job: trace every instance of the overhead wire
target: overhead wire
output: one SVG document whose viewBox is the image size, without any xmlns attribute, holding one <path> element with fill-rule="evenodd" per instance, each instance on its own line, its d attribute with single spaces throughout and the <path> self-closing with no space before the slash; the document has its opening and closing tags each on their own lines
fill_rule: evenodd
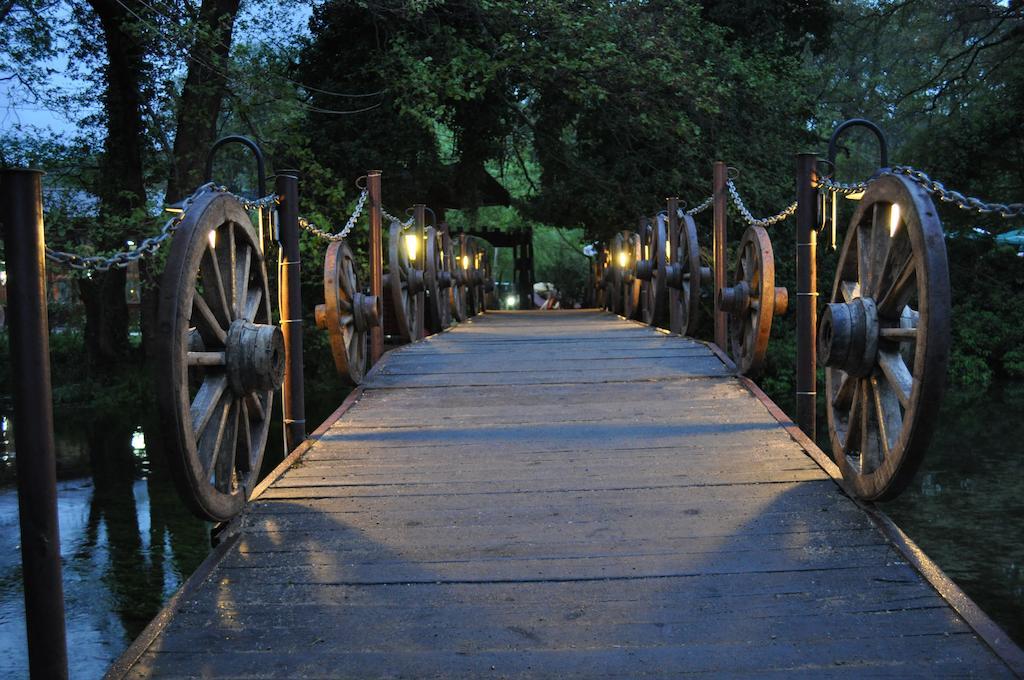
<svg viewBox="0 0 1024 680">
<path fill-rule="evenodd" d="M 155 25 L 139 14 L 121 0 L 116 0 L 118 5 L 173 46 L 184 51 L 186 59 L 194 62 L 229 82 L 233 79 L 230 74 L 199 58 L 190 53 L 184 46 L 166 35 Z M 334 115 L 352 115 L 365 112 L 380 107 L 380 102 L 370 106 L 352 110 L 339 110 L 317 107 L 299 99 L 295 102 L 310 112 Z M 170 19 L 165 15 L 160 13 L 142 0 L 139 1 L 161 16 Z M 290 83 L 297 82 L 279 74 L 274 75 Z"/>
</svg>

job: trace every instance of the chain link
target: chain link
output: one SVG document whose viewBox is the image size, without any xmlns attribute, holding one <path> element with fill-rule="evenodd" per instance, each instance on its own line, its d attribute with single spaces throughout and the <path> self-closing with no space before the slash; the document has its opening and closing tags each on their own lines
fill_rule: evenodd
<svg viewBox="0 0 1024 680">
<path fill-rule="evenodd" d="M 404 231 L 408 229 L 413 225 L 415 219 L 414 215 L 404 222 L 397 217 L 392 215 L 382 208 L 381 211 L 382 216 L 390 222 L 398 222 Z"/>
<path fill-rule="evenodd" d="M 684 212 L 681 208 L 678 211 L 679 218 L 683 218 L 684 214 L 693 217 L 707 209 L 712 205 L 714 197 L 713 195 L 708 197 L 695 207 Z"/>
<path fill-rule="evenodd" d="M 201 186 L 181 203 L 182 209 L 166 222 L 159 233 L 143 240 L 133 249 L 112 254 L 108 256 L 91 255 L 87 256 L 46 247 L 46 256 L 48 260 L 75 270 L 105 272 L 113 268 L 125 268 L 132 262 L 156 253 L 164 242 L 170 238 L 183 221 L 191 205 L 205 192 L 212 191 L 223 193 L 235 199 L 247 210 L 262 209 L 279 203 L 279 197 L 275 194 L 252 200 L 229 192 L 225 187 L 209 183 Z"/>
<path fill-rule="evenodd" d="M 1004 218 L 1019 218 L 1024 216 L 1024 203 L 1005 204 L 1001 203 L 989 203 L 975 197 L 969 197 L 957 191 L 948 189 L 941 183 L 930 178 L 926 173 L 908 166 L 893 166 L 892 173 L 904 175 L 937 197 L 943 202 L 953 203 L 962 209 L 984 214 L 997 213 Z"/>
<path fill-rule="evenodd" d="M 869 182 L 845 183 L 836 182 L 826 176 L 817 180 L 815 187 L 821 189 L 826 189 L 832 192 L 847 196 L 862 193 L 867 189 Z"/>
<path fill-rule="evenodd" d="M 304 217 L 298 217 L 298 225 L 321 239 L 329 241 L 338 241 L 346 238 L 354 227 L 364 208 L 368 195 L 368 189 L 363 189 L 358 199 L 354 210 L 343 229 L 336 233 L 331 233 L 319 228 Z"/>
<path fill-rule="evenodd" d="M 775 215 L 770 217 L 762 218 L 755 218 L 745 205 L 740 196 L 732 179 L 727 181 L 727 187 L 731 196 L 733 203 L 745 221 L 752 226 L 767 227 L 771 226 L 793 215 L 796 211 L 798 203 L 794 202 Z"/>
</svg>

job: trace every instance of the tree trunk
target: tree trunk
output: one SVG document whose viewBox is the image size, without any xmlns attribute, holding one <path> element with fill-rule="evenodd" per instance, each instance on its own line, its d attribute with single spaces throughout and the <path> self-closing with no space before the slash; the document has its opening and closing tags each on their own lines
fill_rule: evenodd
<svg viewBox="0 0 1024 680">
<path fill-rule="evenodd" d="M 204 181 L 205 159 L 207 151 L 215 140 L 218 119 L 227 83 L 225 77 L 234 24 L 241 0 L 204 0 L 200 9 L 197 26 L 192 30 L 196 35 L 209 37 L 197 39 L 191 48 L 191 55 L 178 109 L 171 167 L 164 202 L 171 203 L 182 200 Z M 152 358 L 154 353 L 157 311 L 159 296 L 159 273 L 144 267 L 140 319 L 143 350 L 146 358 Z"/>
<path fill-rule="evenodd" d="M 205 160 L 208 149 L 215 140 L 217 121 L 227 84 L 225 77 L 235 18 L 241 0 L 204 0 L 201 6 L 195 33 L 208 39 L 198 39 L 191 49 L 192 54 L 179 106 L 173 152 L 173 163 L 167 186 L 167 199 L 171 202 L 181 200 L 204 181 Z"/>
<path fill-rule="evenodd" d="M 98 245 L 105 249 L 124 249 L 127 236 L 116 225 L 142 215 L 146 205 L 142 152 L 143 147 L 142 94 L 141 86 L 146 70 L 145 45 L 133 31 L 132 18 L 126 7 L 116 0 L 88 0 L 99 19 L 106 49 L 105 88 L 102 98 L 106 124 L 106 135 L 101 162 L 100 183 L 94 190 L 100 200 Z M 128 353 L 128 313 L 124 292 L 125 274 L 123 270 L 111 270 L 80 281 L 79 291 L 86 311 L 86 348 L 91 365 L 109 365 L 126 360 Z"/>
</svg>

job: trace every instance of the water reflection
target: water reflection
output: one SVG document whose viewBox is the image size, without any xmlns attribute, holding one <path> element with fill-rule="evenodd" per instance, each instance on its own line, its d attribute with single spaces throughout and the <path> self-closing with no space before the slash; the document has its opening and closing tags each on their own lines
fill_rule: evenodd
<svg viewBox="0 0 1024 680">
<path fill-rule="evenodd" d="M 1024 385 L 1017 383 L 996 384 L 985 392 L 970 394 L 951 390 L 944 402 L 939 426 L 925 461 L 913 484 L 898 499 L 883 505 L 883 509 L 991 616 L 1019 643 L 1024 644 L 1024 505 L 1021 494 L 1024 483 L 1024 434 L 1020 431 L 1024 409 Z"/>
<path fill-rule="evenodd" d="M 101 417 L 82 422 L 64 419 L 57 423 L 58 468 L 61 479 L 58 491 L 69 649 L 73 677 L 100 677 L 113 659 L 133 640 L 157 613 L 165 600 L 198 565 L 209 551 L 208 525 L 193 518 L 178 500 L 166 468 L 155 423 L 129 424 L 112 417 Z M 0 677 L 23 677 L 27 672 L 16 491 L 12 485 L 0 489 Z M 8 433 L 10 424 L 3 418 L 2 461 L 6 481 L 13 481 L 13 454 Z"/>
</svg>

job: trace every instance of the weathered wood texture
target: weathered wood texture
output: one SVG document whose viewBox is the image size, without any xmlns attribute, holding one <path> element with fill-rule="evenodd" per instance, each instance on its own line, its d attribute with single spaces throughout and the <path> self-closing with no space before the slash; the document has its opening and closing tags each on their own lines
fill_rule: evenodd
<svg viewBox="0 0 1024 680">
<path fill-rule="evenodd" d="M 884 538 L 858 507 L 807 457 L 753 395 L 734 379 L 706 347 L 597 313 L 493 313 L 426 341 L 392 353 L 372 376 L 360 401 L 250 507 L 241 537 L 202 584 L 188 595 L 127 675 L 271 677 L 677 677 L 686 673 L 791 677 L 1006 676 L 1008 669 Z"/>
</svg>

